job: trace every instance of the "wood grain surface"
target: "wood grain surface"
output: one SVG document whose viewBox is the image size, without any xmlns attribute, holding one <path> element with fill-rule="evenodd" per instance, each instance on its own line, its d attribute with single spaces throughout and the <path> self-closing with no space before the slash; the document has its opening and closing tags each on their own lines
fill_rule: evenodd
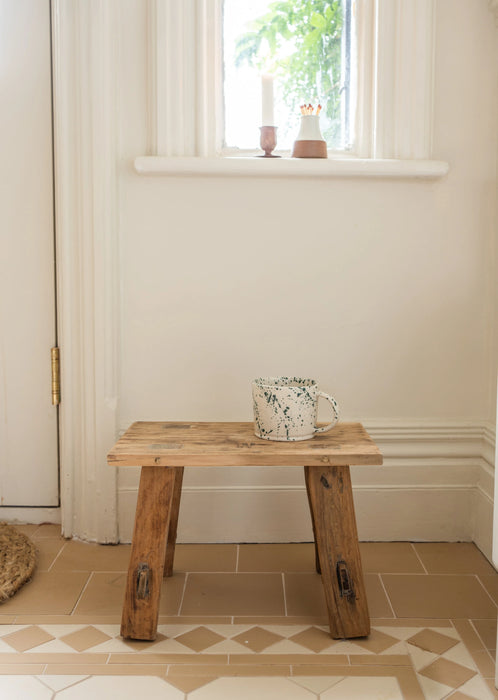
<svg viewBox="0 0 498 700">
<path fill-rule="evenodd" d="M 184 469 L 183 467 L 173 468 L 175 474 L 174 479 L 173 495 L 171 501 L 170 516 L 168 533 L 165 556 L 164 570 L 163 574 L 165 578 L 172 576 L 173 572 L 173 567 L 176 544 L 178 522 Z"/>
<path fill-rule="evenodd" d="M 121 635 L 125 638 L 148 640 L 154 640 L 156 636 L 161 588 L 165 559 L 166 546 L 175 478 L 175 471 L 154 467 L 142 467 L 132 544 L 122 616 Z"/>
<path fill-rule="evenodd" d="M 294 442 L 280 442 L 265 440 L 255 436 L 253 422 L 136 422 L 129 428 L 108 454 L 108 464 L 119 466 L 255 466 L 352 465 L 382 465 L 382 454 L 360 423 L 339 423 L 327 433 L 319 434 L 309 440 Z"/>
<path fill-rule="evenodd" d="M 308 492 L 311 508 L 317 552 L 328 611 L 331 637 L 336 638 L 350 638 L 366 636 L 370 633 L 370 623 L 359 549 L 349 466 L 325 466 L 323 467 L 305 467 Z"/>
</svg>

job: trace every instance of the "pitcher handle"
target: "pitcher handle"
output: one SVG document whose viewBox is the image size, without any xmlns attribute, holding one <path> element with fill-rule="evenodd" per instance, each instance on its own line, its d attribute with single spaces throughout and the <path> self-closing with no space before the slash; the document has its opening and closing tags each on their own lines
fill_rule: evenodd
<svg viewBox="0 0 498 700">
<path fill-rule="evenodd" d="M 334 417 L 332 421 L 328 425 L 321 427 L 315 427 L 314 432 L 317 433 L 322 433 L 327 431 L 334 427 L 338 421 L 339 417 L 339 409 L 337 403 L 333 397 L 321 391 L 317 391 L 317 398 L 321 397 L 327 399 L 331 405 L 334 413 Z"/>
</svg>

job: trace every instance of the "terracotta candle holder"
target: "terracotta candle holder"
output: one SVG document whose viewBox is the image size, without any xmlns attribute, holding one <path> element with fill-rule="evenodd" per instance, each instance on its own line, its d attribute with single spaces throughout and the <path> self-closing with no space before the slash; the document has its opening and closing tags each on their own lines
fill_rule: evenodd
<svg viewBox="0 0 498 700">
<path fill-rule="evenodd" d="M 264 152 L 264 155 L 258 157 L 275 158 L 279 158 L 280 156 L 273 155 L 272 152 L 276 146 L 277 141 L 276 136 L 277 127 L 273 126 L 260 126 L 260 144 L 261 148 Z"/>
</svg>

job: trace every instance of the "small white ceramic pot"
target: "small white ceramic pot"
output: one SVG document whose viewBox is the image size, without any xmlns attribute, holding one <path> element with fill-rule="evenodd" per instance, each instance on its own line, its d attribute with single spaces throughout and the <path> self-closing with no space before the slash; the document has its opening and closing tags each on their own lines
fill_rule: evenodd
<svg viewBox="0 0 498 700">
<path fill-rule="evenodd" d="M 272 378 L 260 378 L 253 381 L 252 385 L 255 433 L 258 437 L 269 440 L 282 441 L 297 441 L 311 439 L 318 433 L 322 433 L 329 430 L 337 423 L 339 416 L 339 411 L 337 403 L 333 397 L 319 390 L 315 380 L 292 377 L 274 377 Z M 332 422 L 322 427 L 316 427 L 318 400 L 319 396 L 327 399 L 331 405 L 334 415 Z"/>
<path fill-rule="evenodd" d="M 324 141 L 321 131 L 319 117 L 318 115 L 301 115 L 300 130 L 297 137 L 297 140 L 319 140 Z"/>
<path fill-rule="evenodd" d="M 328 158 L 327 145 L 322 135 L 320 128 L 319 115 L 302 115 L 301 120 L 300 131 L 294 144 L 291 156 L 295 158 Z"/>
</svg>

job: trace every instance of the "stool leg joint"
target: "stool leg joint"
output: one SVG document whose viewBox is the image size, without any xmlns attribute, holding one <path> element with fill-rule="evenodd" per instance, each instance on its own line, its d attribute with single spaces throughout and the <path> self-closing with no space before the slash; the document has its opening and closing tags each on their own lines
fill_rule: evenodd
<svg viewBox="0 0 498 700">
<path fill-rule="evenodd" d="M 350 572 L 346 563 L 344 560 L 339 560 L 336 565 L 336 570 L 340 594 L 341 597 L 350 600 L 356 600 L 356 596 Z"/>
<path fill-rule="evenodd" d="M 150 575 L 150 569 L 147 563 L 142 562 L 138 564 L 136 571 L 136 595 L 137 599 L 142 600 L 148 599 L 150 595 L 149 583 Z"/>
</svg>

